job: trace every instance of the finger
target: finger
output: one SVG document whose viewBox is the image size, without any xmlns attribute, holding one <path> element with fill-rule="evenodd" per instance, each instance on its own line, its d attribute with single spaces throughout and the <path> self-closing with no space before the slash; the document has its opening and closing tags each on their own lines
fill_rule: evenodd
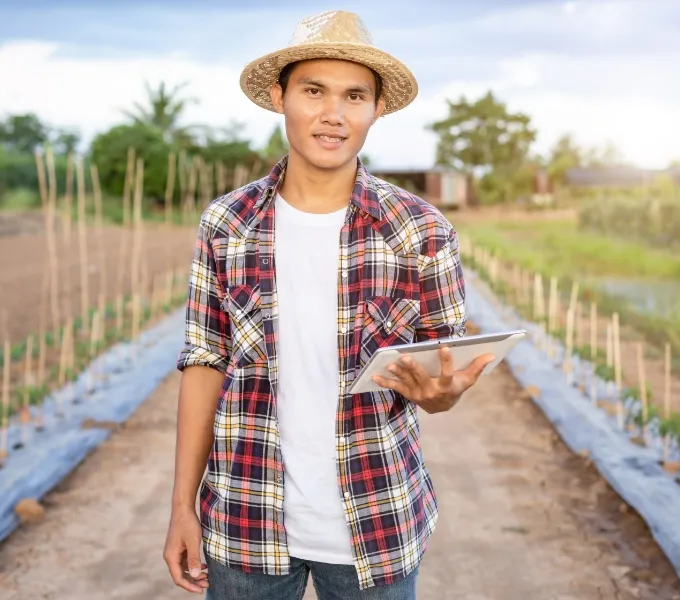
<svg viewBox="0 0 680 600">
<path fill-rule="evenodd" d="M 453 354 L 450 348 L 445 347 L 440 350 L 441 372 L 439 380 L 440 384 L 444 387 L 448 387 L 451 385 L 454 375 L 454 369 Z"/>
<path fill-rule="evenodd" d="M 182 554 L 176 554 L 171 557 L 166 559 L 173 581 L 176 585 L 190 592 L 197 593 L 201 593 L 202 589 L 199 585 L 193 583 L 184 576 L 182 565 Z"/>
<path fill-rule="evenodd" d="M 191 577 L 195 579 L 200 576 L 202 568 L 202 562 L 200 556 L 200 538 L 193 540 L 193 543 L 189 542 L 187 545 L 187 568 Z"/>
<path fill-rule="evenodd" d="M 389 379 L 384 377 L 378 376 L 374 376 L 373 379 L 378 385 L 386 389 L 390 389 L 408 398 L 409 396 L 409 387 L 404 383 L 398 380 Z"/>
<path fill-rule="evenodd" d="M 467 370 L 470 377 L 475 381 L 479 378 L 486 366 L 491 363 L 495 360 L 495 356 L 492 354 L 485 354 L 476 358 L 469 366 Z"/>
<path fill-rule="evenodd" d="M 388 370 L 400 380 L 408 386 L 412 387 L 416 385 L 412 374 L 409 369 L 402 365 L 396 363 L 388 366 Z"/>
<path fill-rule="evenodd" d="M 431 379 L 425 368 L 416 361 L 410 356 L 403 356 L 401 362 L 405 367 L 413 378 L 415 387 L 424 389 L 431 384 Z"/>
</svg>

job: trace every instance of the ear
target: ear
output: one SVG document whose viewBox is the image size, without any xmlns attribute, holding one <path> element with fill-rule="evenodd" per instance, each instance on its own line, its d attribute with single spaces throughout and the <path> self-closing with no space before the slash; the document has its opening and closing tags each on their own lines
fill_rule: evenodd
<svg viewBox="0 0 680 600">
<path fill-rule="evenodd" d="M 283 114 L 284 110 L 283 99 L 283 91 L 281 85 L 278 83 L 274 83 L 270 89 L 270 98 L 272 103 L 274 107 L 278 113 Z"/>
<path fill-rule="evenodd" d="M 379 99 L 377 104 L 375 110 L 374 118 L 372 124 L 376 124 L 375 123 L 382 115 L 385 109 L 385 102 L 383 97 L 381 96 Z"/>
</svg>

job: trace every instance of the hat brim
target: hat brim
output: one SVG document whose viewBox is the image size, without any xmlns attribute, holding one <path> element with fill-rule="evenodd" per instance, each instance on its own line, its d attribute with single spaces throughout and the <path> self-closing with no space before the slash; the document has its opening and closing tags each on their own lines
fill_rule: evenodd
<svg viewBox="0 0 680 600">
<path fill-rule="evenodd" d="M 240 87 L 249 99 L 259 106 L 270 111 L 277 112 L 271 102 L 270 93 L 271 86 L 278 81 L 279 73 L 287 64 L 303 60 L 318 59 L 338 59 L 357 63 L 371 68 L 381 76 L 383 87 L 382 95 L 385 101 L 385 109 L 383 114 L 390 114 L 402 109 L 414 100 L 418 92 L 417 81 L 409 69 L 401 62 L 389 54 L 373 46 L 353 43 L 314 43 L 293 46 L 268 54 L 246 65 L 240 77 Z"/>
</svg>

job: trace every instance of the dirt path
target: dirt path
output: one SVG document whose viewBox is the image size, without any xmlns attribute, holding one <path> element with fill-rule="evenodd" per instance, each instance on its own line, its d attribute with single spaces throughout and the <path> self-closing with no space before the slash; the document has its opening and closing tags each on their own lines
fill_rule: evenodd
<svg viewBox="0 0 680 600">
<path fill-rule="evenodd" d="M 470 393 L 453 412 L 443 415 L 422 415 L 423 446 L 439 497 L 441 517 L 422 568 L 418 597 L 422 600 L 511 600 L 680 599 L 680 583 L 639 518 L 626 508 L 586 460 L 571 455 L 505 368 L 501 368 Z M 94 600 L 115 599 L 138 600 L 191 598 L 171 583 L 161 556 L 168 516 L 173 463 L 175 405 L 179 375 L 175 372 L 165 381 L 123 429 L 114 435 L 46 500 L 47 512 L 44 522 L 19 530 L 0 547 L 0 596 L 5 600 Z M 310 585 L 306 598 L 314 598 Z"/>
</svg>

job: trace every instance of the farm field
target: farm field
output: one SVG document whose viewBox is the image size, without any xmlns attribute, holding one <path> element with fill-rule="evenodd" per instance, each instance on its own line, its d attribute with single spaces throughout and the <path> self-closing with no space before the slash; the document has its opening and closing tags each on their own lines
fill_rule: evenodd
<svg viewBox="0 0 680 600">
<path fill-rule="evenodd" d="M 476 388 L 449 415 L 421 415 L 424 454 L 440 501 L 440 518 L 421 571 L 418 593 L 420 600 L 603 600 L 679 600 L 680 581 L 637 515 L 626 507 L 588 461 L 571 453 L 506 368 L 501 368 Z M 3 600 L 49 598 L 53 600 L 107 600 L 113 598 L 171 600 L 190 596 L 174 587 L 161 556 L 169 514 L 173 462 L 175 411 L 179 373 L 173 373 L 126 423 L 45 500 L 45 519 L 20 530 L 0 546 L 0 588 Z M 305 600 L 316 597 L 310 584 Z"/>
<path fill-rule="evenodd" d="M 621 359 L 627 385 L 638 386 L 637 344 L 643 343 L 646 374 L 651 388 L 651 402 L 660 405 L 664 397 L 664 351 L 666 342 L 672 347 L 672 374 L 671 403 L 674 411 L 680 411 L 680 276 L 680 256 L 675 252 L 651 248 L 640 242 L 634 242 L 578 230 L 576 213 L 572 211 L 520 212 L 493 210 L 449 214 L 451 220 L 462 238 L 494 254 L 499 260 L 532 273 L 541 273 L 546 281 L 545 293 L 549 277 L 556 276 L 563 307 L 568 304 L 573 282 L 579 283 L 579 298 L 583 309 L 574 328 L 588 339 L 590 324 L 589 303 L 596 302 L 598 307 L 597 342 L 600 349 L 606 349 L 606 329 L 613 313 L 618 312 L 621 319 Z M 625 294 L 630 289 L 635 291 L 633 298 Z M 564 327 L 565 317 L 563 313 L 560 317 Z"/>
</svg>

